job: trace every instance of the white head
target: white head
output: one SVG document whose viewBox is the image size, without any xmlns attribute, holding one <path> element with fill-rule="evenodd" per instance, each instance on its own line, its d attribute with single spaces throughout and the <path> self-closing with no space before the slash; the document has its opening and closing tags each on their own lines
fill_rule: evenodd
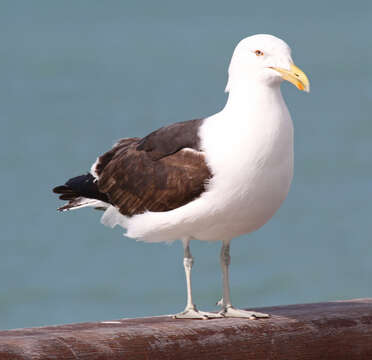
<svg viewBox="0 0 372 360">
<path fill-rule="evenodd" d="M 298 67 L 294 65 L 291 55 L 291 49 L 284 41 L 274 36 L 265 34 L 258 34 L 246 38 L 240 41 L 234 51 L 229 68 L 229 76 L 228 83 L 226 87 L 227 92 L 231 91 L 234 87 L 238 87 L 247 83 L 255 83 L 259 82 L 269 86 L 278 86 L 283 80 L 287 80 L 291 82 L 301 90 L 309 91 L 309 81 L 304 73 Z"/>
</svg>

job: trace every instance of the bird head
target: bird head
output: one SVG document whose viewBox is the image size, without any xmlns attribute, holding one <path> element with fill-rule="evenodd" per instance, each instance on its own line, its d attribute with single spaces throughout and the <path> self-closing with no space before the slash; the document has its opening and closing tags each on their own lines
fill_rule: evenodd
<svg viewBox="0 0 372 360">
<path fill-rule="evenodd" d="M 258 34 L 246 38 L 240 41 L 234 51 L 229 68 L 229 79 L 225 90 L 228 92 L 235 86 L 248 82 L 254 82 L 258 81 L 267 85 L 272 86 L 276 84 L 280 84 L 285 79 L 293 84 L 300 90 L 309 92 L 310 88 L 310 84 L 308 79 L 304 72 L 295 65 L 292 59 L 290 47 L 282 40 L 274 36 L 265 34 Z"/>
</svg>

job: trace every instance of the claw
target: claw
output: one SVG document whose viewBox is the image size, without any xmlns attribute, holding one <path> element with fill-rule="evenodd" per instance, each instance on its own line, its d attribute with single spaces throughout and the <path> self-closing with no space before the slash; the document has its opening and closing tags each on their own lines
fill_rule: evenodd
<svg viewBox="0 0 372 360">
<path fill-rule="evenodd" d="M 219 313 L 215 313 L 200 311 L 194 306 L 190 307 L 186 307 L 186 308 L 183 312 L 173 315 L 174 320 L 175 319 L 196 319 L 205 320 L 215 318 L 221 318 L 224 316 L 223 315 Z"/>
<path fill-rule="evenodd" d="M 271 316 L 270 315 L 263 313 L 262 313 L 251 311 L 242 310 L 233 308 L 234 307 L 228 306 L 230 307 L 226 307 L 218 314 L 220 314 L 225 317 L 244 318 L 246 318 L 254 320 L 264 318 L 268 318 Z"/>
</svg>

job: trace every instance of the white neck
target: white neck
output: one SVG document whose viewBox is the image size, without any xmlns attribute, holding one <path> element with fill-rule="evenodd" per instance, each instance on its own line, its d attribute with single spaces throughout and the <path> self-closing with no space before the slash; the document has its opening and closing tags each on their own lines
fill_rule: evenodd
<svg viewBox="0 0 372 360">
<path fill-rule="evenodd" d="M 244 116 L 260 110 L 267 112 L 270 108 L 272 106 L 285 104 L 280 89 L 280 83 L 278 82 L 269 85 L 258 81 L 256 82 L 250 81 L 252 82 L 235 82 L 229 89 L 229 94 L 228 99 L 224 108 L 222 111 L 231 113 L 240 114 Z"/>
</svg>

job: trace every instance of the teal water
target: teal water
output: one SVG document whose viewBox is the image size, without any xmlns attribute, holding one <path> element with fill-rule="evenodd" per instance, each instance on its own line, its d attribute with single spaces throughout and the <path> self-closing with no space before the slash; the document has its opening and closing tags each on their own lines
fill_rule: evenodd
<svg viewBox="0 0 372 360">
<path fill-rule="evenodd" d="M 310 95 L 300 92 L 289 84 L 283 84 L 283 91 L 295 124 L 295 177 L 288 199 L 274 218 L 262 230 L 232 241 L 231 285 L 234 304 L 241 307 L 322 301 L 372 296 L 371 225 L 372 203 L 372 122 L 371 115 L 372 7 L 368 1 L 308 2 L 238 2 L 190 1 L 177 8 L 175 2 L 161 3 L 78 1 L 2 1 L 0 5 L 0 147 L 1 155 L 0 324 L 0 329 L 173 313 L 184 309 L 185 291 L 181 244 L 145 244 L 121 237 L 122 230 L 105 228 L 99 222 L 100 213 L 87 209 L 65 214 L 57 213 L 55 209 L 60 204 L 51 192 L 52 187 L 89 169 L 96 156 L 109 148 L 117 138 L 143 135 L 156 128 L 170 123 L 213 114 L 224 105 L 227 67 L 234 47 L 241 38 L 256 33 L 273 33 L 290 43 L 296 64 L 309 75 L 312 89 Z M 193 280 L 195 301 L 201 308 L 212 310 L 221 293 L 218 244 L 196 242 L 191 246 L 194 257 Z"/>
</svg>

